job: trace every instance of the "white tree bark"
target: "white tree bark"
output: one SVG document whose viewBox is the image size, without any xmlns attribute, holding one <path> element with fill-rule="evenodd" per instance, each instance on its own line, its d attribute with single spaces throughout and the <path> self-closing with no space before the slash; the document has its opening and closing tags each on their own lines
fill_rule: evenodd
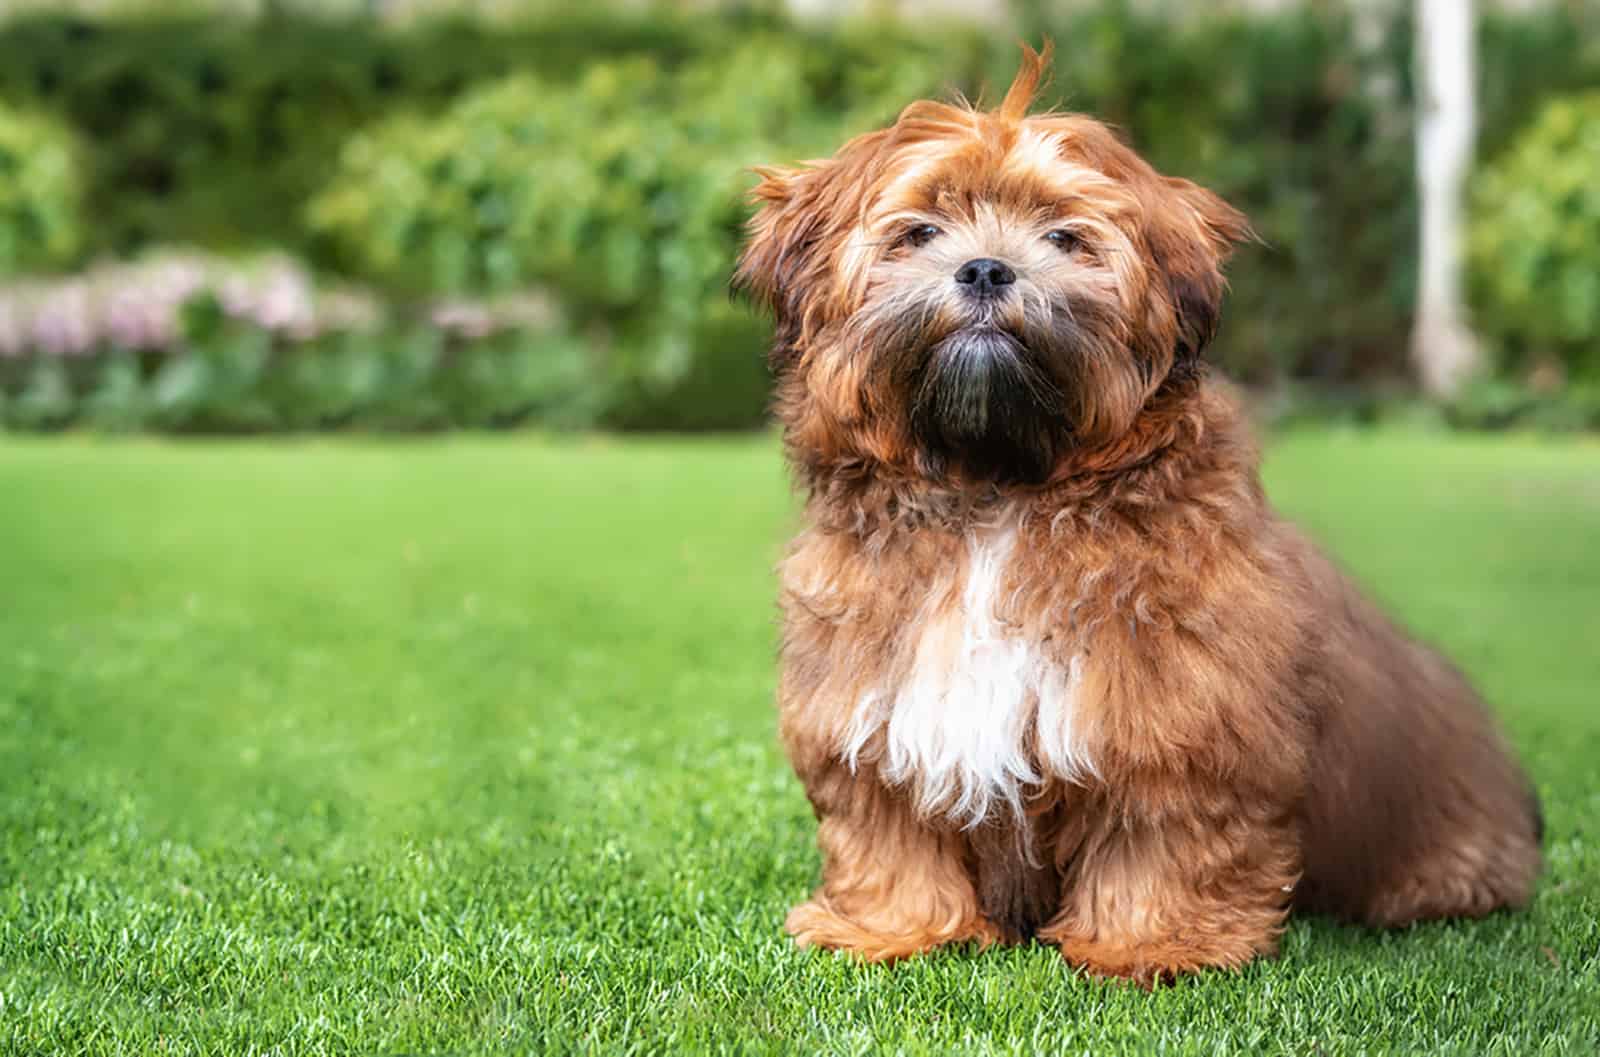
<svg viewBox="0 0 1600 1057">
<path fill-rule="evenodd" d="M 1466 321 L 1462 298 L 1463 189 L 1470 169 L 1475 129 L 1474 52 L 1474 6 L 1472 0 L 1416 0 L 1416 40 L 1418 67 L 1417 171 L 1421 206 L 1421 232 L 1418 304 L 1412 339 L 1412 354 L 1424 390 L 1432 396 L 1449 397 L 1479 367 L 1479 347 Z"/>
</svg>

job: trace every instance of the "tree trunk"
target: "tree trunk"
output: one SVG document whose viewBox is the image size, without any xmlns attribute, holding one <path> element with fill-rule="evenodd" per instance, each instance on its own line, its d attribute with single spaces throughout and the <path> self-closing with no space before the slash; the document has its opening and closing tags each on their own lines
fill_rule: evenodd
<svg viewBox="0 0 1600 1057">
<path fill-rule="evenodd" d="M 1421 236 L 1418 305 L 1412 340 L 1412 353 L 1424 391 L 1435 397 L 1451 397 L 1479 366 L 1479 346 L 1466 322 L 1461 293 L 1463 206 L 1463 188 L 1470 168 L 1475 127 L 1474 68 L 1474 9 L 1472 0 L 1416 0 L 1416 42 L 1418 65 L 1418 101 L 1417 168 L 1421 208 Z"/>
</svg>

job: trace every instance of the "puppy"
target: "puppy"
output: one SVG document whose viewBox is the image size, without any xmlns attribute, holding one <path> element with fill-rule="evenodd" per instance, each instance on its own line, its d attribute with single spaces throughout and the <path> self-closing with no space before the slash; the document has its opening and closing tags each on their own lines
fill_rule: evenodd
<svg viewBox="0 0 1600 1057">
<path fill-rule="evenodd" d="M 918 101 L 893 123 L 801 168 L 764 168 L 737 281 L 775 314 L 776 412 L 805 502 L 805 525 L 781 565 L 780 735 L 819 820 L 822 884 L 785 922 L 797 942 L 887 961 L 958 941 L 1047 941 L 1087 972 L 1145 983 L 1272 953 L 1291 907 L 1384 927 L 1526 903 L 1540 867 L 1538 804 L 1477 696 L 1448 661 L 1402 634 L 1265 501 L 1243 416 L 1200 358 L 1218 323 L 1225 257 L 1249 233 L 1242 215 L 1194 183 L 1160 175 L 1102 125 L 1081 115 L 1027 112 L 1049 58 L 1031 51 L 997 110 Z"/>
</svg>

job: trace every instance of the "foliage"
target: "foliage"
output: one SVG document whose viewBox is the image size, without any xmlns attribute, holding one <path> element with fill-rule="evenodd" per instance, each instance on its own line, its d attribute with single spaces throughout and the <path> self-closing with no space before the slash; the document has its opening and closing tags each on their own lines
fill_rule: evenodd
<svg viewBox="0 0 1600 1057">
<path fill-rule="evenodd" d="M 342 334 L 287 347 L 275 345 L 263 330 L 227 323 L 211 305 L 195 305 L 200 321 L 188 354 L 167 361 L 144 390 L 154 425 L 186 431 L 233 432 L 358 428 L 405 431 L 506 426 L 530 422 L 583 424 L 583 360 L 580 349 L 514 332 L 455 344 L 432 328 Z"/>
<path fill-rule="evenodd" d="M 1475 144 L 1480 158 L 1497 158 L 1540 110 L 1544 101 L 1600 88 L 1600 5 L 1572 2 L 1529 5 L 1520 11 L 1512 5 L 1478 5 L 1478 133 Z"/>
<path fill-rule="evenodd" d="M 1516 379 L 1492 374 L 1473 379 L 1442 408 L 1445 420 L 1458 428 L 1477 430 L 1530 429 L 1548 433 L 1559 433 L 1600 430 L 1600 385 L 1592 381 L 1580 381 L 1558 387 L 1532 384 Z"/>
<path fill-rule="evenodd" d="M 1434 434 L 1301 430 L 1273 447 L 1268 491 L 1411 624 L 1457 657 L 1498 709 L 1545 802 L 1548 867 L 1529 910 L 1381 933 L 1302 916 L 1287 922 L 1283 956 L 1151 993 L 1079 977 L 1047 946 L 959 948 L 885 967 L 792 947 L 780 922 L 817 880 L 816 821 L 774 737 L 771 562 L 795 515 L 770 439 L 457 439 L 420 448 L 403 442 L 100 444 L 33 438 L 0 444 L 0 492 L 17 515 L 0 519 L 0 1054 L 836 1054 L 881 1055 L 1588 1054 L 1600 1032 L 1600 808 L 1594 768 L 1600 746 L 1596 468 L 1594 446 Z"/>
<path fill-rule="evenodd" d="M 573 427 L 592 423 L 601 410 L 589 351 L 560 331 L 548 306 L 536 300 L 430 302 L 412 314 L 393 312 L 364 290 L 314 288 L 306 271 L 282 257 L 237 261 L 181 251 L 156 254 L 132 263 L 103 265 L 71 279 L 15 285 L 0 294 L 0 424 L 20 429 L 52 429 L 81 424 L 108 431 L 246 432 L 348 428 L 396 430 L 499 427 L 527 423 Z"/>
<path fill-rule="evenodd" d="M 744 425 L 758 417 L 764 383 L 760 357 L 763 326 L 727 304 L 727 282 L 739 241 L 749 169 L 760 162 L 828 149 L 840 134 L 889 118 L 906 99 L 931 91 L 939 81 L 929 56 L 912 53 L 887 71 L 836 62 L 821 69 L 805 48 L 777 35 L 746 38 L 734 51 L 668 71 L 651 57 L 596 63 L 566 89 L 523 73 L 471 94 L 433 121 L 403 115 L 355 138 L 344 151 L 336 179 L 312 202 L 308 217 L 340 263 L 369 278 L 423 290 L 496 291 L 540 284 L 555 291 L 578 332 L 601 346 L 609 368 L 614 420 L 631 425 L 683 424 L 674 406 L 690 401 L 689 417 L 713 425 Z M 695 374 L 694 395 L 675 391 Z"/>
<path fill-rule="evenodd" d="M 161 16 L 159 10 L 147 16 L 100 20 L 70 15 L 37 15 L 0 21 L 0 97 L 55 114 L 81 132 L 89 146 L 87 176 L 90 207 L 99 219 L 86 246 L 92 252 L 131 253 L 153 242 L 200 244 L 212 249 L 275 247 L 304 249 L 299 207 L 328 177 L 341 146 L 352 133 L 396 109 L 438 109 L 469 87 L 519 69 L 536 69 L 558 80 L 607 55 L 648 52 L 669 65 L 701 47 L 715 46 L 742 26 L 740 20 L 691 22 L 677 17 L 578 12 L 523 28 L 458 20 L 429 22 L 394 32 L 366 20 L 285 14 L 250 20 L 197 14 Z"/>
<path fill-rule="evenodd" d="M 19 111 L 0 102 L 0 278 L 28 269 L 55 266 L 69 261 L 78 250 L 83 234 L 78 147 L 71 132 L 52 119 Z"/>
<path fill-rule="evenodd" d="M 177 354 L 157 359 L 118 349 L 80 360 L 42 359 L 9 368 L 1 360 L 0 425 L 23 429 L 53 429 L 80 424 L 111 432 L 152 429 L 174 432 L 241 433 L 343 429 L 411 432 L 456 428 L 495 428 L 533 424 L 567 429 L 592 423 L 598 414 L 584 348 L 557 336 L 515 330 L 466 338 L 424 326 L 329 334 L 294 342 L 252 325 L 227 320 L 204 299 L 192 306 L 194 330 Z"/>
<path fill-rule="evenodd" d="M 543 290 L 560 302 L 560 346 L 583 351 L 586 412 L 615 427 L 710 428 L 758 423 L 765 399 L 764 325 L 722 295 L 742 220 L 746 165 L 814 157 L 922 95 L 994 96 L 1016 68 L 1015 36 L 1058 41 L 1057 74 L 1046 99 L 1112 120 L 1160 167 L 1213 186 L 1251 216 L 1263 241 L 1242 247 L 1231 268 L 1233 290 L 1213 358 L 1248 383 L 1366 386 L 1404 377 L 1415 271 L 1410 24 L 1405 7 L 1367 9 L 1365 29 L 1337 5 L 1296 5 L 1274 12 L 1209 11 L 1181 17 L 1136 3 L 1083 4 L 1021 3 L 1018 34 L 982 34 L 931 24 L 792 24 L 771 13 L 582 10 L 493 23 L 420 19 L 400 25 L 309 16 L 290 4 L 259 20 L 179 16 L 98 20 L 46 14 L 0 21 L 0 96 L 78 131 L 85 214 L 94 216 L 76 259 L 179 241 L 217 250 L 288 248 L 321 269 L 379 284 L 402 304 L 445 291 Z M 1484 150 L 1498 153 L 1549 94 L 1600 87 L 1600 16 L 1579 5 L 1553 5 L 1535 12 L 1485 12 L 1480 33 Z M 60 408 L 60 365 L 44 369 L 29 408 Z"/>
<path fill-rule="evenodd" d="M 1600 92 L 1552 100 L 1503 154 L 1478 172 L 1474 187 L 1469 256 L 1480 331 L 1497 342 L 1507 365 L 1526 369 L 1554 359 L 1569 376 L 1600 383 L 1600 178 Z"/>
<path fill-rule="evenodd" d="M 448 429 L 489 429 L 532 424 L 565 429 L 592 424 L 599 413 L 585 349 L 561 337 L 516 330 L 463 338 L 424 325 L 330 334 L 293 342 L 254 326 L 222 320 L 202 301 L 194 309 L 199 321 L 176 355 L 160 358 L 114 349 L 80 360 L 36 360 L 9 371 L 0 360 L 0 405 L 0 424 L 19 429 L 55 429 L 80 424 L 109 432 L 156 429 L 171 432 L 246 433 L 344 429 L 401 432 Z"/>
<path fill-rule="evenodd" d="M 0 357 L 78 357 L 109 349 L 170 353 L 181 340 L 183 306 L 201 293 L 216 296 L 230 315 L 271 332 L 302 338 L 337 329 L 371 329 L 384 319 L 385 307 L 369 292 L 346 286 L 316 286 L 310 273 L 294 259 L 278 254 L 233 259 L 185 249 L 153 250 L 134 260 L 101 262 L 86 271 L 60 278 L 16 280 L 0 287 Z"/>
<path fill-rule="evenodd" d="M 458 428 L 481 429 L 533 424 L 566 429 L 590 424 L 600 415 L 585 349 L 557 336 L 515 331 L 464 339 L 426 327 L 332 334 L 301 342 L 287 342 L 255 326 L 232 323 L 201 326 L 179 355 L 158 359 L 118 350 L 78 361 L 42 359 L 21 365 L 0 364 L 0 426 L 37 430 L 82 425 L 109 432 L 140 430 L 217 433 L 287 432 L 342 429 L 410 432 Z"/>
<path fill-rule="evenodd" d="M 570 92 L 561 93 L 525 74 L 468 97 L 435 122 L 398 119 L 349 144 L 336 182 L 312 204 L 312 221 L 361 273 L 418 288 L 464 292 L 512 290 L 537 282 L 553 285 L 583 331 L 617 331 L 654 343 L 645 369 L 671 381 L 690 362 L 689 345 L 734 237 L 738 218 L 739 166 L 706 154 L 725 145 L 693 137 L 675 122 L 672 110 L 651 105 L 671 87 L 647 60 L 594 66 Z"/>
</svg>

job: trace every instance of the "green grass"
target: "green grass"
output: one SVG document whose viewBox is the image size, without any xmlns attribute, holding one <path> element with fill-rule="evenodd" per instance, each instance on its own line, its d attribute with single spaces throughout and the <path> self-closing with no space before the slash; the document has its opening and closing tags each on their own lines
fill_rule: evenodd
<svg viewBox="0 0 1600 1057">
<path fill-rule="evenodd" d="M 779 922 L 817 875 L 811 814 L 774 741 L 772 567 L 794 514 L 774 445 L 766 438 L 717 441 L 462 439 L 423 443 L 103 443 L 80 439 L 0 443 L 0 1053 L 310 1053 L 654 1051 L 1113 1053 L 1596 1052 L 1600 1038 L 1600 445 L 1390 433 L 1301 432 L 1279 440 L 1267 467 L 1272 492 L 1404 618 L 1457 655 L 1503 715 L 1546 800 L 1549 868 L 1530 912 L 1380 935 L 1306 919 L 1290 927 L 1282 959 L 1149 994 L 1078 978 L 1047 948 L 945 952 L 891 969 L 791 949 Z"/>
</svg>

